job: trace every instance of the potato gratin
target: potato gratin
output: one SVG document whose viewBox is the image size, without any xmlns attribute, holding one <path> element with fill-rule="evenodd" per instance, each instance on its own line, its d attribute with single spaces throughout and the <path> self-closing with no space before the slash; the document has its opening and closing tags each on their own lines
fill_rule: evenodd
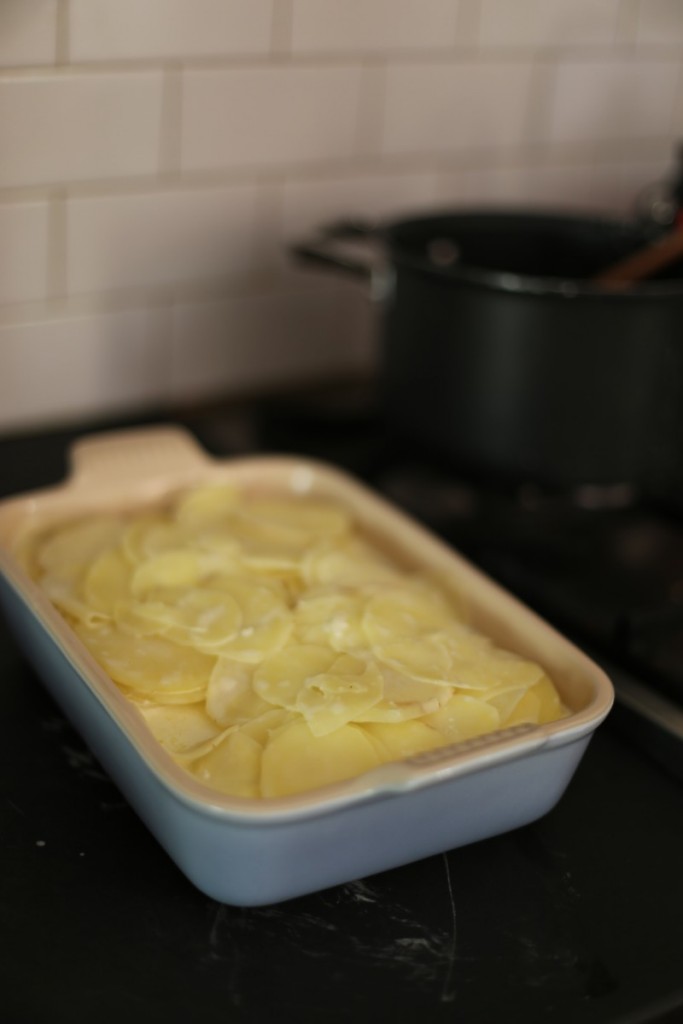
<svg viewBox="0 0 683 1024">
<path fill-rule="evenodd" d="M 435 582 L 398 564 L 365 536 L 342 505 L 318 498 L 244 493 L 224 484 L 185 491 L 167 508 L 132 515 L 93 517 L 52 530 L 31 546 L 29 570 L 105 671 L 139 709 L 155 737 L 175 760 L 211 788 L 240 798 L 280 797 L 354 776 L 381 764 L 522 722 L 543 723 L 566 715 L 555 687 L 540 666 L 500 648 L 468 625 L 456 600 Z"/>
</svg>

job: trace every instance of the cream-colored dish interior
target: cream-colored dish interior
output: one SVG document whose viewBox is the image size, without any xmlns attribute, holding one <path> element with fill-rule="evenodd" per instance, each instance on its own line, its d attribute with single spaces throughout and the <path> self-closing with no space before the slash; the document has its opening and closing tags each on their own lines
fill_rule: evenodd
<svg viewBox="0 0 683 1024">
<path fill-rule="evenodd" d="M 204 784 L 228 795 L 248 798 L 284 796 L 351 777 L 391 761 L 527 722 L 562 730 L 607 712 L 609 683 L 574 648 L 419 527 L 334 469 L 294 459 L 209 460 L 184 433 L 168 430 L 86 441 L 75 452 L 73 477 L 63 486 L 0 507 L 0 538 L 56 602 L 83 643 L 116 682 L 166 752 Z M 62 525 L 75 521 L 84 523 L 71 533 Z"/>
</svg>

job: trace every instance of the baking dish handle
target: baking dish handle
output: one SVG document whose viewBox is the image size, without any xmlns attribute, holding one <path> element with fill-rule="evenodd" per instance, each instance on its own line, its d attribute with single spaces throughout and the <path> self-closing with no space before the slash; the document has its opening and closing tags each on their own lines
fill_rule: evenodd
<svg viewBox="0 0 683 1024">
<path fill-rule="evenodd" d="M 117 492 L 121 486 L 149 482 L 171 474 L 175 477 L 191 475 L 205 468 L 212 460 L 187 431 L 178 427 L 168 426 L 110 432 L 77 441 L 70 450 L 70 487 L 87 490 Z"/>
</svg>

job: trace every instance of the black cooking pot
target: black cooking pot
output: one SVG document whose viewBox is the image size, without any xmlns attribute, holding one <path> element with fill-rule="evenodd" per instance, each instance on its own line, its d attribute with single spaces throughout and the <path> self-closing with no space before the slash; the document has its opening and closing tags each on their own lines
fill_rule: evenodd
<svg viewBox="0 0 683 1024">
<path fill-rule="evenodd" d="M 383 305 L 381 384 L 384 410 L 391 430 L 441 450 L 464 467 L 516 481 L 527 480 L 555 486 L 623 485 L 662 492 L 683 482 L 683 264 L 679 263 L 657 278 L 616 293 L 590 283 L 599 271 L 653 240 L 653 230 L 631 222 L 572 216 L 509 212 L 452 213 L 402 220 L 379 228 L 355 224 L 335 225 L 310 242 L 293 247 L 296 257 L 371 279 Z M 379 264 L 349 253 L 348 241 L 361 239 L 381 248 Z"/>
</svg>

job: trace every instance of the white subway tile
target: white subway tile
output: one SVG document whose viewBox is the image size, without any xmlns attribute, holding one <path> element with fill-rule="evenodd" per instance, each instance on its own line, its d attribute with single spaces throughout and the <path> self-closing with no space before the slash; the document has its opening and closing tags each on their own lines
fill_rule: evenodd
<svg viewBox="0 0 683 1024">
<path fill-rule="evenodd" d="M 122 73 L 118 74 L 40 75 L 8 78 L 0 81 L 0 134 L 3 150 L 0 166 L 0 186 L 19 186 L 155 173 L 158 165 L 161 98 L 161 75 L 156 73 Z"/>
<path fill-rule="evenodd" d="M 670 135 L 672 128 L 674 102 L 680 73 L 679 65 L 671 61 L 628 61 L 564 62 L 558 68 L 549 133 L 552 141 L 606 140 L 633 139 Z"/>
<path fill-rule="evenodd" d="M 293 179 L 284 186 L 283 215 L 285 241 L 297 240 L 338 219 L 361 219 L 373 223 L 399 215 L 404 217 L 433 203 L 435 175 L 431 172 L 408 174 L 359 174 L 314 181 Z"/>
<path fill-rule="evenodd" d="M 294 0 L 292 32 L 292 48 L 295 53 L 379 52 L 452 47 L 455 41 L 458 0 L 346 0 Z"/>
<path fill-rule="evenodd" d="M 595 198 L 607 212 L 630 215 L 636 210 L 639 200 L 652 184 L 661 180 L 665 172 L 663 163 L 652 161 L 637 161 L 626 163 L 620 161 L 596 165 L 593 174 L 593 193 Z"/>
<path fill-rule="evenodd" d="M 480 64 L 468 61 L 456 64 L 401 66 L 390 67 L 387 72 L 386 105 L 382 150 L 391 154 L 405 153 L 461 151 L 477 147 L 492 147 L 519 144 L 524 134 L 531 82 L 530 64 L 505 62 Z"/>
<path fill-rule="evenodd" d="M 53 63 L 56 55 L 57 0 L 0 0 L 0 67 Z"/>
<path fill-rule="evenodd" d="M 485 46 L 528 46 L 609 45 L 615 40 L 620 0 L 549 0 L 481 0 L 480 43 Z"/>
<path fill-rule="evenodd" d="M 232 275 L 249 273 L 265 259 L 262 241 L 255 233 L 256 188 L 245 184 L 232 187 L 166 191 L 154 193 L 72 199 L 67 205 L 68 289 L 70 293 L 165 285 L 179 282 L 226 278 Z"/>
<path fill-rule="evenodd" d="M 384 113 L 386 70 L 386 62 L 376 61 L 371 61 L 364 66 L 361 73 L 360 88 L 360 98 L 356 139 L 356 153 L 360 156 L 364 155 L 371 158 L 377 155 Z"/>
<path fill-rule="evenodd" d="M 0 204 L 0 303 L 24 302 L 45 299 L 47 287 L 48 243 L 48 206 L 46 202 Z"/>
<path fill-rule="evenodd" d="M 0 428 L 43 424 L 153 404 L 164 395 L 167 387 L 166 364 L 155 334 L 154 315 L 136 309 L 2 327 L 0 331 Z"/>
<path fill-rule="evenodd" d="M 463 207 L 526 209 L 538 208 L 549 211 L 628 216 L 634 212 L 636 201 L 645 188 L 662 178 L 662 163 L 653 160 L 629 162 L 612 160 L 603 161 L 544 165 L 520 165 L 512 167 L 487 167 L 460 170 L 440 175 L 437 185 L 439 201 Z"/>
<path fill-rule="evenodd" d="M 369 304 L 363 290 L 353 287 L 328 286 L 315 290 L 234 296 L 223 301 L 182 305 L 175 309 L 173 343 L 173 396 L 182 400 L 260 389 L 356 369 L 369 359 L 371 323 Z"/>
<path fill-rule="evenodd" d="M 158 58 L 261 54 L 269 51 L 273 0 L 137 0 L 70 0 L 70 54 L 72 60 Z"/>
<path fill-rule="evenodd" d="M 562 210 L 595 208 L 599 203 L 594 194 L 593 181 L 593 164 L 587 163 L 548 166 L 526 165 L 507 167 L 482 167 L 474 169 L 461 169 L 454 173 L 442 175 L 438 185 L 439 200 L 457 205 L 484 207 L 502 207 L 512 209 L 527 209 L 538 208 Z"/>
<path fill-rule="evenodd" d="M 678 0 L 641 0 L 638 11 L 637 40 L 642 43 L 651 44 L 679 44 L 683 43 L 683 4 Z"/>
<path fill-rule="evenodd" d="M 330 68 L 289 68 L 206 70 L 187 71 L 184 77 L 182 128 L 182 167 L 185 171 L 325 160 L 347 157 L 353 152 L 357 122 L 360 75 L 358 67 Z"/>
</svg>

